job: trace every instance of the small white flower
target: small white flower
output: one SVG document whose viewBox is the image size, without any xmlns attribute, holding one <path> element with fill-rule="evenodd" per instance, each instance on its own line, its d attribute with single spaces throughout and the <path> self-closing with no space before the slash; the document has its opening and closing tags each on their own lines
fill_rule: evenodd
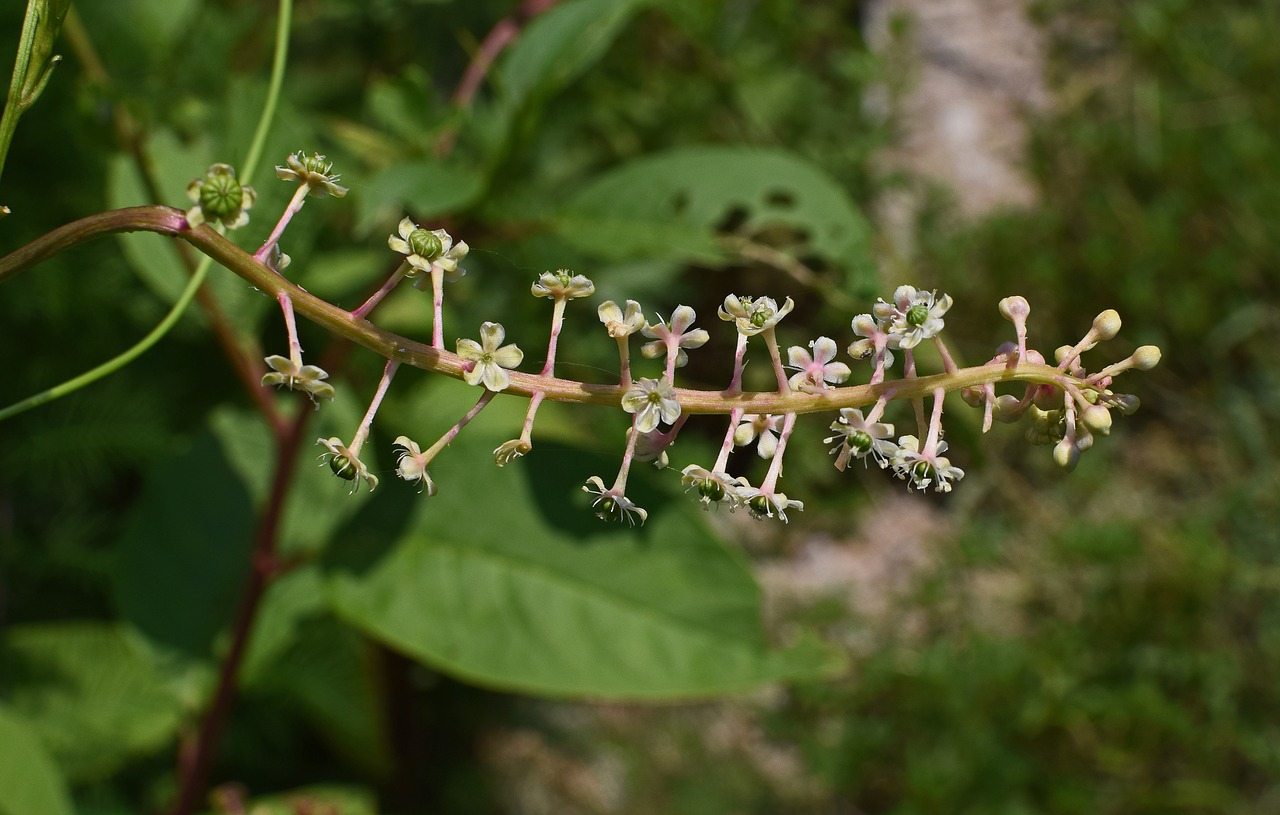
<svg viewBox="0 0 1280 815">
<path fill-rule="evenodd" d="M 310 365 L 296 366 L 289 358 L 277 355 L 265 357 L 266 364 L 274 370 L 264 375 L 261 381 L 261 386 L 283 386 L 291 390 L 298 390 L 306 392 L 315 404 L 321 399 L 332 399 L 334 395 L 334 387 L 323 380 L 328 378 L 327 372 L 317 366 Z"/>
<path fill-rule="evenodd" d="M 941 455 L 947 448 L 946 441 L 939 441 L 934 455 L 926 456 L 919 451 L 919 441 L 917 437 L 908 435 L 899 439 L 898 446 L 892 464 L 897 477 L 908 480 L 912 489 L 926 490 L 932 483 L 936 492 L 950 492 L 952 488 L 951 480 L 957 481 L 964 477 L 964 470 L 951 465 L 949 459 Z"/>
<path fill-rule="evenodd" d="M 699 348 L 709 340 L 708 331 L 701 329 L 691 329 L 697 313 L 691 307 L 682 305 L 675 309 L 669 322 L 660 320 L 655 324 L 646 324 L 642 330 L 643 335 L 655 340 L 643 345 L 641 351 L 646 358 L 658 358 L 667 354 L 669 348 L 675 347 L 677 351 L 675 366 L 682 367 L 687 364 L 688 358 L 685 348 Z"/>
<path fill-rule="evenodd" d="M 339 185 L 340 175 L 331 172 L 333 163 L 317 152 L 307 157 L 301 150 L 288 156 L 286 160 L 287 167 L 275 166 L 277 177 L 282 180 L 309 184 L 308 195 L 316 197 L 331 195 L 337 199 L 346 195 L 348 189 Z"/>
<path fill-rule="evenodd" d="M 361 462 L 356 453 L 343 444 L 342 440 L 336 437 L 325 439 L 318 439 L 317 444 L 324 446 L 328 452 L 321 454 L 322 466 L 327 464 L 334 473 L 341 478 L 352 482 L 351 493 L 355 492 L 362 479 L 368 482 L 370 491 L 375 489 L 379 480 L 375 475 L 371 474 L 365 464 Z"/>
<path fill-rule="evenodd" d="M 769 297 L 754 298 L 729 294 L 718 312 L 720 319 L 733 322 L 742 335 L 753 336 L 773 327 L 794 308 L 794 302 L 788 297 L 781 308 Z"/>
<path fill-rule="evenodd" d="M 746 446 L 756 441 L 758 455 L 764 459 L 771 459 L 775 453 L 781 424 L 784 417 L 780 415 L 756 414 L 744 414 L 735 430 L 733 438 L 734 445 L 738 447 Z"/>
<path fill-rule="evenodd" d="M 640 304 L 636 301 L 628 299 L 625 303 L 625 313 L 614 301 L 610 300 L 601 304 L 598 308 L 598 316 L 612 338 L 626 337 L 642 329 L 646 323 Z"/>
<path fill-rule="evenodd" d="M 427 472 L 428 462 L 417 443 L 402 435 L 395 440 L 394 444 L 404 449 L 398 454 L 397 475 L 404 480 L 411 483 L 416 481 L 422 483 L 422 488 L 428 496 L 434 496 L 437 492 L 437 488 Z"/>
<path fill-rule="evenodd" d="M 778 492 L 767 492 L 758 488 L 751 487 L 744 481 L 744 486 L 737 487 L 737 499 L 746 506 L 752 517 L 758 520 L 776 517 L 784 523 L 789 523 L 785 512 L 792 509 L 802 511 L 804 507 L 803 502 L 796 500 L 789 500 L 785 494 Z"/>
<path fill-rule="evenodd" d="M 583 275 L 573 274 L 567 270 L 562 269 L 555 272 L 544 272 L 532 286 L 531 291 L 534 296 L 566 300 L 589 296 L 594 293 L 595 287 L 592 281 Z"/>
<path fill-rule="evenodd" d="M 502 391 L 510 385 L 510 377 L 506 370 L 516 368 L 523 359 L 523 352 L 514 344 L 500 346 L 506 334 L 504 328 L 499 323 L 485 322 L 480 329 L 482 344 L 470 339 L 458 339 L 457 344 L 457 354 L 463 359 L 474 363 L 469 370 L 464 370 L 463 377 L 469 385 L 481 385 L 494 392 Z"/>
<path fill-rule="evenodd" d="M 869 314 L 859 314 L 852 321 L 852 328 L 856 335 L 863 338 L 855 341 L 848 347 L 847 352 L 854 359 L 865 359 L 880 350 L 884 357 L 883 364 L 885 368 L 891 367 L 894 359 L 892 352 L 888 349 L 898 347 L 900 336 L 886 333 L 885 327 Z"/>
<path fill-rule="evenodd" d="M 696 465 L 691 465 L 682 470 L 682 482 L 687 492 L 691 490 L 696 491 L 699 500 L 705 509 L 709 509 L 712 504 L 725 504 L 732 512 L 739 504 L 738 488 L 750 485 L 741 477 L 736 479 L 724 472 L 713 472 Z"/>
<path fill-rule="evenodd" d="M 823 336 L 810 343 L 812 353 L 799 346 L 793 346 L 788 349 L 788 367 L 799 372 L 790 378 L 789 384 L 792 389 L 825 389 L 828 384 L 841 384 L 851 376 L 850 368 L 845 363 L 833 361 L 838 351 L 836 343 L 833 339 Z"/>
<path fill-rule="evenodd" d="M 514 439 L 503 443 L 493 451 L 496 465 L 500 467 L 504 466 L 517 458 L 524 456 L 532 449 L 532 445 L 522 439 Z"/>
<path fill-rule="evenodd" d="M 945 294 L 940 298 L 935 298 L 935 292 L 918 291 L 913 287 L 904 285 L 895 290 L 893 304 L 881 300 L 873 308 L 876 318 L 888 324 L 887 332 L 898 337 L 898 347 L 905 349 L 913 348 L 925 339 L 938 335 L 944 327 L 943 317 L 952 305 L 951 297 Z"/>
<path fill-rule="evenodd" d="M 890 439 L 895 429 L 892 424 L 866 421 L 860 409 L 845 408 L 840 410 L 840 417 L 829 427 L 836 434 L 823 440 L 828 444 L 839 441 L 838 445 L 829 451 L 836 455 L 835 465 L 841 472 L 845 469 L 850 458 L 866 459 L 870 455 L 882 469 L 886 468 L 897 452 L 897 446 Z"/>
<path fill-rule="evenodd" d="M 406 216 L 399 224 L 398 235 L 389 236 L 388 245 L 393 251 L 404 254 L 411 268 L 405 276 L 415 280 L 415 286 L 435 269 L 444 272 L 447 280 L 453 281 L 465 275 L 465 270 L 457 265 L 469 252 L 469 246 L 461 240 L 455 244 L 451 236 L 443 229 L 429 231 L 419 226 Z"/>
<path fill-rule="evenodd" d="M 682 409 L 676 398 L 672 385 L 665 379 L 641 378 L 634 387 L 623 395 L 621 405 L 625 411 L 635 415 L 634 426 L 639 433 L 647 433 L 654 430 L 660 423 L 673 424 L 680 415 Z"/>
<path fill-rule="evenodd" d="M 599 519 L 611 521 L 625 521 L 630 525 L 635 526 L 634 516 L 638 517 L 641 525 L 647 520 L 648 512 L 619 492 L 605 488 L 603 481 L 599 476 L 592 476 L 582 490 L 597 496 L 591 503 Z"/>
</svg>

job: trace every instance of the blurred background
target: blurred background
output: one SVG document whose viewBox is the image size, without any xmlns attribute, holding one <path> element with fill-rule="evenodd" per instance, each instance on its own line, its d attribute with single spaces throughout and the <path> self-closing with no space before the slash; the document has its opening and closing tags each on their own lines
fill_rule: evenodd
<svg viewBox="0 0 1280 815">
<path fill-rule="evenodd" d="M 722 387 L 734 339 L 712 314 L 727 292 L 793 296 L 797 309 L 778 329 L 783 344 L 852 339 L 848 321 L 903 282 L 952 294 L 947 343 L 963 364 L 982 363 L 1011 332 L 994 305 L 1015 292 L 1031 301 L 1031 341 L 1047 352 L 1081 337 L 1099 310 L 1118 309 L 1122 336 L 1088 355 L 1095 368 L 1152 342 L 1165 352 L 1159 369 L 1119 381 L 1143 401 L 1067 475 L 1011 425 L 982 436 L 977 412 L 948 403 L 948 441 L 967 477 L 950 496 L 912 495 L 881 471 L 835 471 L 822 447 L 828 416 L 799 424 L 782 488 L 806 505 L 786 526 L 691 510 L 677 483 L 680 467 L 710 461 L 724 426 L 691 421 L 671 454 L 674 472 L 638 471 L 631 487 L 657 533 L 600 532 L 578 487 L 591 474 L 609 480 L 620 459 L 623 419 L 603 410 L 546 405 L 530 458 L 496 471 L 487 450 L 517 432 L 524 405 L 499 398 L 432 470 L 462 546 L 482 514 L 527 520 L 542 551 L 633 552 L 668 540 L 706 549 L 681 590 L 716 595 L 728 576 L 768 651 L 759 673 L 733 687 L 572 683 L 556 664 L 472 654 L 476 642 L 544 643 L 506 630 L 523 620 L 464 617 L 447 647 L 430 639 L 454 614 L 420 584 L 378 571 L 447 523 L 394 478 L 390 440 L 407 430 L 425 446 L 470 405 L 474 392 L 406 370 L 393 388 L 373 433 L 385 489 L 350 497 L 305 448 L 283 552 L 301 564 L 263 620 L 213 772 L 212 812 L 255 801 L 272 813 L 1280 813 L 1280 495 L 1276 476 L 1280 235 L 1279 3 L 1075 0 L 577 0 L 521 7 L 513 0 L 298 0 L 284 97 L 267 161 L 300 149 L 328 153 L 351 196 L 310 202 L 285 236 L 294 280 L 350 308 L 396 267 L 384 240 L 405 213 L 469 242 L 468 275 L 448 289 L 446 341 L 498 319 L 537 366 L 549 309 L 525 293 L 540 271 L 569 267 L 596 280 L 598 300 L 569 312 L 558 372 L 598 383 L 616 376 L 616 354 L 590 310 L 602 298 L 637 298 L 651 318 L 690 303 L 714 338 L 681 372 L 683 385 Z M 29 754 L 79 813 L 159 812 L 173 795 L 175 754 L 199 722 L 239 593 L 271 464 L 267 436 L 199 308 L 156 348 L 116 376 L 0 425 L 0 725 L 0 770 Z M 21 121 L 0 188 L 5 253 L 58 225 L 104 209 L 156 202 L 186 207 L 185 186 L 211 163 L 243 156 L 265 92 L 275 27 L 272 4 L 242 0 L 125 0 L 83 5 L 58 44 L 65 58 L 41 102 Z M 134 342 L 164 315 L 186 275 L 166 241 L 145 235 L 86 243 L 3 285 L 4 405 L 86 370 Z M 302 326 L 307 358 L 331 371 L 341 393 L 311 423 L 317 435 L 351 437 L 382 361 Z M 274 304 L 216 268 L 212 293 L 243 349 L 282 354 L 285 338 Z M 472 95 L 458 90 L 473 54 L 503 17 L 523 31 Z M 405 289 L 379 309 L 380 325 L 420 339 L 430 330 L 425 295 Z M 236 242 L 255 248 L 293 190 L 260 171 L 258 204 Z M 384 620 L 381 592 L 422 600 L 426 622 Z M 23 9 L 0 8 L 0 65 L 11 65 Z M 732 465 L 756 483 L 767 465 L 741 450 Z M 820 639 L 822 659 L 787 649 Z M 768 388 L 768 370 L 755 365 L 747 385 Z M 0 797 L 0 813 L 37 811 Z"/>
</svg>

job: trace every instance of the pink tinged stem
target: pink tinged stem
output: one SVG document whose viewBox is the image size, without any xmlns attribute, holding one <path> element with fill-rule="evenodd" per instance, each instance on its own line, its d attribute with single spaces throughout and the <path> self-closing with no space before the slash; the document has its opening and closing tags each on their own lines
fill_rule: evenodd
<svg viewBox="0 0 1280 815">
<path fill-rule="evenodd" d="M 551 327 L 545 363 L 540 376 L 552 376 L 554 372 L 558 341 L 561 331 L 566 300 L 562 298 L 557 298 L 554 303 Z M 531 398 L 522 429 L 520 439 L 527 443 L 531 443 L 531 432 L 537 412 L 545 396 L 544 392 L 537 392 Z"/>
<path fill-rule="evenodd" d="M 782 471 L 782 461 L 786 446 L 796 421 L 797 414 L 793 412 L 785 414 L 784 422 L 775 453 L 765 478 L 760 488 L 765 493 L 773 493 Z"/>
<path fill-rule="evenodd" d="M 914 398 L 912 401 L 916 417 L 919 437 L 926 435 L 926 426 L 923 402 L 923 398 Z M 914 355 L 911 349 L 904 349 L 904 378 L 911 379 L 916 378 L 916 369 Z"/>
<path fill-rule="evenodd" d="M 740 408 L 733 408 L 730 414 L 728 428 L 721 449 L 711 472 L 724 472 L 727 466 L 728 458 L 732 450 L 735 431 L 744 414 L 744 410 Z"/>
<path fill-rule="evenodd" d="M 485 389 L 474 406 L 451 428 L 423 454 L 425 459 L 429 462 L 445 447 L 453 441 L 461 431 L 492 399 L 497 393 Z"/>
<path fill-rule="evenodd" d="M 624 391 L 630 389 L 632 382 L 629 357 L 629 336 L 619 336 L 617 340 L 619 350 L 620 368 L 620 388 Z"/>
<path fill-rule="evenodd" d="M 885 372 L 885 362 L 889 335 L 883 332 L 875 333 L 873 341 L 875 352 L 875 366 L 869 384 L 878 384 L 884 380 Z"/>
<path fill-rule="evenodd" d="M 561 298 L 557 298 L 554 303 L 553 313 L 547 353 L 547 358 L 541 373 L 542 376 L 553 376 L 557 350 L 558 338 L 561 332 L 566 301 Z"/>
<path fill-rule="evenodd" d="M 520 440 L 527 443 L 531 443 L 531 433 L 537 411 L 545 396 L 545 392 L 536 392 L 530 399 L 530 404 L 521 430 Z"/>
<path fill-rule="evenodd" d="M 433 297 L 433 320 L 432 347 L 438 351 L 444 351 L 442 318 L 443 310 L 443 274 L 443 270 L 438 268 L 433 265 L 431 273 Z"/>
<path fill-rule="evenodd" d="M 282 290 L 276 297 L 281 308 L 288 335 L 290 359 L 295 368 L 302 368 L 302 350 L 298 339 L 295 316 L 291 297 L 287 291 Z"/>
<path fill-rule="evenodd" d="M 1064 437 L 1068 443 L 1074 445 L 1077 437 L 1076 426 L 1076 411 L 1074 399 L 1069 393 L 1064 397 L 1065 430 Z"/>
<path fill-rule="evenodd" d="M 933 458 L 936 454 L 938 443 L 941 437 L 942 417 L 945 388 L 934 389 L 933 395 L 934 403 L 927 436 L 921 452 L 921 456 L 928 459 Z"/>
<path fill-rule="evenodd" d="M 764 330 L 762 334 L 766 342 L 775 374 L 778 384 L 778 392 L 784 396 L 791 393 L 789 382 L 780 357 L 780 353 L 773 326 Z"/>
<path fill-rule="evenodd" d="M 865 422 L 869 424 L 877 422 L 882 415 L 888 404 L 893 399 L 893 390 L 889 389 L 883 392 L 869 411 L 865 418 Z"/>
<path fill-rule="evenodd" d="M 293 217 L 302 208 L 311 186 L 305 182 L 300 184 L 273 231 L 253 257 L 257 260 L 265 264 L 266 259 L 277 244 L 285 229 Z"/>
<path fill-rule="evenodd" d="M 953 374 L 958 370 L 958 368 L 940 336 L 935 336 L 932 338 L 942 360 L 946 373 Z"/>
<path fill-rule="evenodd" d="M 628 435 L 628 439 L 621 466 L 610 492 L 620 495 L 624 494 L 630 467 L 633 460 L 639 433 L 635 426 L 636 420 L 633 416 L 633 423 Z"/>
<path fill-rule="evenodd" d="M 745 356 L 748 340 L 746 335 L 739 333 L 736 346 L 733 373 L 727 393 L 732 394 L 736 394 L 741 393 L 741 382 L 745 367 Z"/>
<path fill-rule="evenodd" d="M 370 311 L 388 295 L 398 284 L 403 278 L 410 267 L 407 263 L 402 263 L 398 269 L 392 274 L 379 290 L 372 295 L 358 308 L 350 312 L 351 317 L 357 320 L 364 319 Z"/>
<path fill-rule="evenodd" d="M 373 420 L 396 372 L 400 363 L 394 360 L 388 360 L 384 368 L 384 372 L 366 413 L 349 447 L 353 455 L 357 454 L 366 440 L 370 431 Z"/>
</svg>

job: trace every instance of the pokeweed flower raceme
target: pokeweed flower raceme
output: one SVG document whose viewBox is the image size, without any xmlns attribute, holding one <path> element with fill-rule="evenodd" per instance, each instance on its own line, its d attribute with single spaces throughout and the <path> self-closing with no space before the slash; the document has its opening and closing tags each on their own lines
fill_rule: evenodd
<svg viewBox="0 0 1280 815">
<path fill-rule="evenodd" d="M 476 405 L 426 451 L 406 435 L 397 437 L 397 476 L 432 496 L 437 489 L 427 470 L 433 459 L 498 392 L 513 392 L 531 399 L 520 434 L 492 451 L 499 467 L 529 454 L 538 407 L 543 400 L 613 404 L 632 416 L 621 466 L 612 487 L 596 476 L 584 485 L 600 518 L 643 524 L 649 514 L 625 495 L 631 463 L 650 460 L 665 470 L 679 434 L 691 416 L 714 413 L 728 418 L 720 451 L 711 467 L 689 464 L 679 471 L 683 487 L 703 506 L 745 507 L 754 518 L 783 520 L 805 505 L 780 490 L 784 457 L 797 420 L 808 413 L 825 413 L 825 444 L 840 471 L 857 459 L 891 471 L 913 491 L 949 493 L 961 482 L 966 472 L 951 461 L 943 427 L 944 404 L 950 391 L 981 412 L 984 433 L 997 422 L 1025 422 L 1028 441 L 1051 448 L 1053 460 L 1067 470 L 1113 428 L 1115 415 L 1132 413 L 1140 405 L 1137 396 L 1116 390 L 1116 379 L 1130 370 L 1149 371 L 1161 360 L 1159 348 L 1143 345 L 1119 361 L 1089 370 L 1084 355 L 1119 336 L 1122 324 L 1116 310 L 1102 310 L 1080 340 L 1045 353 L 1028 345 L 1029 301 L 1018 294 L 1001 299 L 996 310 L 1014 326 L 1014 339 L 999 346 L 986 364 L 959 369 L 942 338 L 954 304 L 950 295 L 903 284 L 850 321 L 851 335 L 818 337 L 804 345 L 781 346 L 778 335 L 794 301 L 729 293 L 716 312 L 721 320 L 732 323 L 737 336 L 728 387 L 723 390 L 676 390 L 675 371 L 688 363 L 688 350 L 707 346 L 711 333 L 695 326 L 695 309 L 679 304 L 668 319 L 647 322 L 639 302 L 606 300 L 597 309 L 598 319 L 618 348 L 619 374 L 615 383 L 577 382 L 555 374 L 557 348 L 568 302 L 595 294 L 595 284 L 586 276 L 563 269 L 541 273 L 530 288 L 532 295 L 553 300 L 547 353 L 540 373 L 511 375 L 525 356 L 496 321 L 482 323 L 479 340 L 456 339 L 456 357 L 447 353 L 442 337 L 443 281 L 459 277 L 470 247 L 439 228 L 429 230 L 405 216 L 386 243 L 404 262 L 362 306 L 347 312 L 309 298 L 297 301 L 306 316 L 321 314 L 348 335 L 368 339 L 388 358 L 382 381 L 350 445 L 337 438 L 319 439 L 325 463 L 342 479 L 375 487 L 379 480 L 359 457 L 373 418 L 397 368 L 402 362 L 449 373 L 483 389 Z M 269 356 L 262 384 L 305 392 L 317 404 L 334 396 L 327 371 L 304 363 L 294 320 L 294 289 L 279 275 L 286 263 L 277 241 L 307 197 L 342 197 L 346 192 L 325 156 L 297 152 L 276 170 L 279 178 L 299 183 L 299 191 L 250 265 L 235 270 L 279 301 L 289 335 L 289 356 Z M 430 354 L 368 323 L 371 310 L 403 277 L 435 292 Z M 256 197 L 228 165 L 216 164 L 190 185 L 189 226 L 211 221 L 230 228 L 244 223 Z M 763 343 L 777 388 L 750 394 L 742 389 L 749 350 Z M 730 470 L 732 449 L 752 445 L 770 467 L 758 488 Z M 633 334 L 644 333 L 643 356 L 665 359 L 660 376 L 632 379 L 630 348 Z M 895 439 L 895 423 L 885 419 L 895 401 L 912 404 L 903 418 L 917 427 Z M 851 359 L 872 361 L 866 383 L 847 386 L 854 373 L 837 351 L 843 345 Z M 943 371 L 927 375 L 918 369 L 917 348 L 928 341 Z M 887 379 L 897 353 L 905 359 L 901 378 Z M 201 234 L 189 232 L 183 237 L 201 247 Z"/>
</svg>

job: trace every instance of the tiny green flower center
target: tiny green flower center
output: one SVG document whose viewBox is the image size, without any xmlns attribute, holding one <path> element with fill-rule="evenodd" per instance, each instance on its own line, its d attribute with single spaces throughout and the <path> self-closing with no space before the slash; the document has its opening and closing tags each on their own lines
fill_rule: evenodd
<svg viewBox="0 0 1280 815">
<path fill-rule="evenodd" d="M 751 323 L 756 327 L 763 327 L 772 316 L 774 312 L 766 307 L 754 309 L 750 317 Z"/>
<path fill-rule="evenodd" d="M 480 358 L 477 363 L 479 365 L 490 365 L 495 364 L 494 353 L 490 351 L 484 351 L 480 356 Z"/>
<path fill-rule="evenodd" d="M 431 259 L 440 255 L 443 251 L 443 245 L 439 237 L 425 229 L 419 228 L 411 231 L 408 242 L 414 254 L 424 258 Z"/>
<path fill-rule="evenodd" d="M 650 404 L 657 405 L 661 405 L 663 398 L 662 394 L 658 391 L 650 391 L 646 398 Z"/>
<path fill-rule="evenodd" d="M 302 159 L 302 165 L 308 172 L 320 175 L 328 175 L 332 167 L 332 163 L 325 160 L 325 156 L 314 154 Z"/>
<path fill-rule="evenodd" d="M 698 485 L 697 491 L 700 496 L 705 499 L 712 502 L 719 502 L 723 500 L 725 496 L 725 491 L 723 486 L 716 480 L 708 479 Z"/>
<path fill-rule="evenodd" d="M 933 468 L 929 463 L 922 461 L 915 464 L 912 468 L 912 475 L 915 480 L 921 481 L 931 476 Z"/>
<path fill-rule="evenodd" d="M 872 443 L 872 437 L 867 433 L 860 430 L 852 430 L 848 436 L 848 442 L 850 447 L 861 453 L 865 453 L 870 450 Z"/>
<path fill-rule="evenodd" d="M 357 473 L 356 469 L 352 464 L 351 460 L 346 456 L 340 455 L 336 455 L 330 460 L 329 465 L 334 474 L 345 480 L 355 480 Z"/>
<path fill-rule="evenodd" d="M 605 495 L 601 497 L 596 505 L 599 517 L 604 519 L 611 520 L 618 518 L 620 514 L 620 510 L 616 501 L 613 497 Z"/>
<path fill-rule="evenodd" d="M 912 326 L 918 326 L 923 325 L 928 318 L 929 314 L 929 308 L 923 304 L 918 304 L 911 307 L 906 314 L 906 322 Z"/>
<path fill-rule="evenodd" d="M 767 497 L 763 495 L 759 495 L 750 499 L 748 503 L 749 507 L 753 513 L 762 516 L 772 515 L 771 505 Z"/>
<path fill-rule="evenodd" d="M 200 206 L 207 215 L 217 219 L 237 215 L 241 210 L 244 200 L 243 186 L 230 174 L 217 174 L 206 177 L 199 190 Z"/>
<path fill-rule="evenodd" d="M 562 288 L 567 288 L 570 282 L 571 277 L 567 270 L 558 270 L 555 275 L 559 284 Z"/>
</svg>

